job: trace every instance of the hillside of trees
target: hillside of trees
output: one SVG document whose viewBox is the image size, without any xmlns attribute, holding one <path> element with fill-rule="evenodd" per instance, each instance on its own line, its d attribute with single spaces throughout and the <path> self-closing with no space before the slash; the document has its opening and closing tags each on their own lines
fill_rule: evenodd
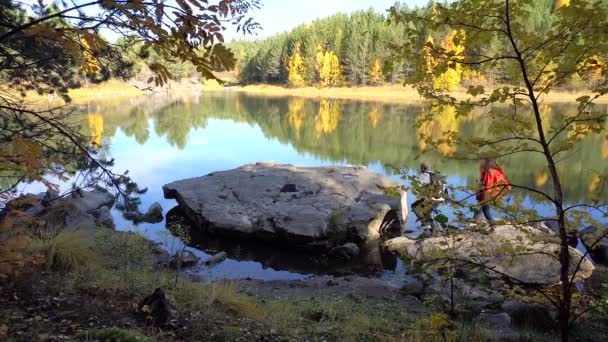
<svg viewBox="0 0 608 342">
<path fill-rule="evenodd" d="M 464 66 L 460 64 L 446 70 L 436 70 L 438 56 L 431 53 L 432 47 L 437 45 L 443 49 L 445 55 L 457 55 L 463 53 L 457 49 L 467 49 L 473 45 L 475 37 L 465 37 L 463 32 L 449 29 L 433 30 L 416 26 L 423 34 L 419 36 L 420 50 L 412 52 L 423 58 L 395 58 L 402 53 L 407 31 L 419 24 L 389 17 L 372 9 L 348 14 L 338 14 L 301 25 L 288 32 L 281 33 L 261 40 L 238 40 L 229 44 L 237 59 L 236 72 L 241 83 L 246 84 L 266 83 L 294 87 L 307 86 L 371 86 L 387 84 L 401 84 L 420 73 L 434 73 L 433 87 L 442 90 L 454 90 L 460 86 L 481 85 L 500 85 L 513 83 L 507 75 L 506 64 L 497 63 L 491 68 L 480 69 L 479 65 Z M 530 1 L 527 10 L 532 14 L 521 24 L 540 32 L 548 32 L 555 17 L 553 0 Z M 588 72 L 572 76 L 566 86 L 567 90 L 585 89 L 603 81 L 603 76 L 599 73 Z M 481 56 L 496 56 L 507 44 L 498 36 L 478 51 L 468 51 Z M 434 11 L 435 4 L 431 2 L 425 7 L 409 8 L 406 4 L 396 3 L 399 12 L 423 16 Z M 596 61 L 603 64 L 607 61 Z"/>
</svg>

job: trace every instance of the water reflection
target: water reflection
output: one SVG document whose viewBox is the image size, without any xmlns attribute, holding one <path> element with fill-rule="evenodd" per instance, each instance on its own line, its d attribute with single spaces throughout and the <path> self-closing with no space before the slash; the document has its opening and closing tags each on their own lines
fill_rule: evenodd
<svg viewBox="0 0 608 342">
<path fill-rule="evenodd" d="M 120 101 L 99 102 L 88 106 L 89 130 L 93 143 L 100 144 L 102 139 L 111 140 L 119 129 L 136 143 L 144 146 L 148 141 L 152 131 L 172 146 L 182 150 L 189 144 L 198 141 L 190 135 L 195 131 L 207 127 L 209 120 L 226 120 L 258 127 L 267 138 L 293 147 L 298 153 L 311 155 L 319 159 L 338 163 L 390 165 L 405 168 L 415 168 L 418 163 L 417 156 L 426 151 L 425 158 L 438 170 L 447 175 L 456 177 L 462 185 L 476 183 L 478 169 L 475 163 L 448 159 L 458 152 L 456 146 L 446 143 L 452 131 L 464 136 L 488 134 L 489 118 L 481 111 L 466 118 L 457 116 L 456 110 L 449 106 L 427 108 L 418 103 L 408 104 L 392 104 L 357 101 L 331 100 L 315 100 L 293 97 L 261 97 L 235 93 L 211 93 L 196 97 L 171 98 L 159 96 L 150 96 Z M 608 172 L 608 141 L 603 136 L 593 135 L 580 142 L 576 151 L 558 164 L 567 198 L 576 202 L 589 200 L 591 192 L 601 190 L 597 175 Z M 514 183 L 535 187 L 550 191 L 551 184 L 542 155 L 520 154 L 501 159 L 501 163 Z M 556 105 L 542 104 L 543 121 L 549 126 L 552 118 L 574 111 L 575 107 L 561 103 Z M 436 149 L 430 149 L 426 142 L 428 137 L 439 142 Z M 530 120 L 521 114 L 513 120 Z M 255 141 L 235 141 L 242 144 L 255 144 Z M 599 109 L 605 111 L 607 105 L 598 105 Z M 434 120 L 421 120 L 430 115 Z M 264 159 L 274 159 L 273 154 Z"/>
</svg>

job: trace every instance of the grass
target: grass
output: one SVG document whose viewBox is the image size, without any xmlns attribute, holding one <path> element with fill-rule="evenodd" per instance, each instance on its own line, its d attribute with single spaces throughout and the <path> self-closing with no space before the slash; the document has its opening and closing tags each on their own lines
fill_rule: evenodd
<svg viewBox="0 0 608 342">
<path fill-rule="evenodd" d="M 106 342 L 152 342 L 152 340 L 140 333 L 136 331 L 125 329 L 118 328 L 112 327 L 114 328 L 106 328 L 87 331 L 78 335 L 78 340 L 85 342 L 101 341 Z"/>
<path fill-rule="evenodd" d="M 98 255 L 94 249 L 94 240 L 91 233 L 79 230 L 64 229 L 60 230 L 50 229 L 46 229 L 38 234 L 33 240 L 31 246 L 33 254 L 39 254 L 43 256 L 47 270 L 72 271 L 85 266 L 95 264 L 98 260 Z"/>
<path fill-rule="evenodd" d="M 491 341 L 500 339 L 493 333 L 475 325 L 469 320 L 459 320 L 440 312 L 415 314 L 393 300 L 375 299 L 353 294 L 345 295 L 316 292 L 313 297 L 269 296 L 241 292 L 239 281 L 232 280 L 216 281 L 206 283 L 194 283 L 184 276 L 175 284 L 172 271 L 155 269 L 153 260 L 150 256 L 151 243 L 138 234 L 99 228 L 96 233 L 65 230 L 36 239 L 36 250 L 45 252 L 52 262 L 48 265 L 53 271 L 45 281 L 57 287 L 57 292 L 67 296 L 90 294 L 103 299 L 99 302 L 112 312 L 117 312 L 116 307 L 123 307 L 122 315 L 129 314 L 141 299 L 159 287 L 163 287 L 176 308 L 180 320 L 189 327 L 168 340 L 203 340 L 207 341 L 254 340 L 271 336 L 285 340 L 338 341 Z M 90 326 L 75 336 L 82 341 L 146 341 L 167 340 L 167 336 L 145 327 L 114 328 Z M 577 339 L 590 341 L 606 332 L 605 316 L 600 315 L 586 321 L 585 326 L 599 333 L 592 333 L 586 329 L 577 331 Z M 543 340 L 552 341 L 557 335 L 523 331 L 523 341 Z"/>
</svg>

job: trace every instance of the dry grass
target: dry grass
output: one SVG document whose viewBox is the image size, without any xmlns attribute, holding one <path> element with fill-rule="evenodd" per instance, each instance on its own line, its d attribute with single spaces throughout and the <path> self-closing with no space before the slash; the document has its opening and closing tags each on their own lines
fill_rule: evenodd
<svg viewBox="0 0 608 342">
<path fill-rule="evenodd" d="M 79 230 L 63 229 L 61 230 L 47 229 L 34 238 L 31 246 L 33 254 L 39 254 L 43 256 L 47 270 L 72 271 L 87 265 L 93 264 L 99 261 L 98 255 L 94 249 L 95 242 L 93 233 Z"/>
<path fill-rule="evenodd" d="M 377 87 L 351 87 L 329 88 L 306 87 L 302 88 L 288 88 L 280 86 L 268 85 L 261 84 L 232 88 L 233 90 L 248 93 L 270 96 L 297 96 L 309 98 L 324 98 L 347 99 L 372 100 L 381 102 L 404 103 L 410 103 L 418 101 L 423 101 L 416 90 L 408 86 L 401 86 L 397 85 Z M 558 102 L 574 101 L 578 97 L 589 94 L 584 92 L 573 92 L 557 90 L 543 96 L 545 101 Z M 463 99 L 467 98 L 466 89 L 460 89 L 450 94 L 458 99 Z M 598 103 L 603 103 L 608 102 L 608 97 L 604 97 L 595 101 Z"/>
</svg>

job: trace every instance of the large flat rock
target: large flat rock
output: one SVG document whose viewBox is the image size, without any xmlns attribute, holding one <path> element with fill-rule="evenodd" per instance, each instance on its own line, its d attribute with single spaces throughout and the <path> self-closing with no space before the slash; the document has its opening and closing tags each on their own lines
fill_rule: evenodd
<svg viewBox="0 0 608 342">
<path fill-rule="evenodd" d="M 560 279 L 560 264 L 557 256 L 560 249 L 559 241 L 557 237 L 537 228 L 524 225 L 518 226 L 506 224 L 495 226 L 493 231 L 489 233 L 484 233 L 474 230 L 464 229 L 456 233 L 416 240 L 405 237 L 398 237 L 387 241 L 383 244 L 390 251 L 412 261 L 424 263 L 441 262 L 448 260 L 464 261 L 471 269 L 473 273 L 486 273 L 493 277 L 501 276 L 508 278 L 517 283 L 551 285 L 558 283 Z M 579 265 L 575 279 L 580 280 L 590 277 L 595 268 L 592 262 L 577 249 L 569 247 L 570 257 L 571 275 Z"/>
<path fill-rule="evenodd" d="M 229 235 L 241 235 L 259 237 L 299 244 L 329 240 L 340 242 L 361 242 L 379 237 L 384 230 L 400 230 L 405 211 L 399 199 L 385 195 L 383 188 L 398 185 L 394 181 L 364 167 L 339 166 L 329 167 L 297 167 L 266 162 L 246 165 L 232 170 L 211 173 L 205 176 L 177 181 L 163 186 L 165 198 L 175 198 L 183 212 L 200 229 L 208 232 Z"/>
</svg>

